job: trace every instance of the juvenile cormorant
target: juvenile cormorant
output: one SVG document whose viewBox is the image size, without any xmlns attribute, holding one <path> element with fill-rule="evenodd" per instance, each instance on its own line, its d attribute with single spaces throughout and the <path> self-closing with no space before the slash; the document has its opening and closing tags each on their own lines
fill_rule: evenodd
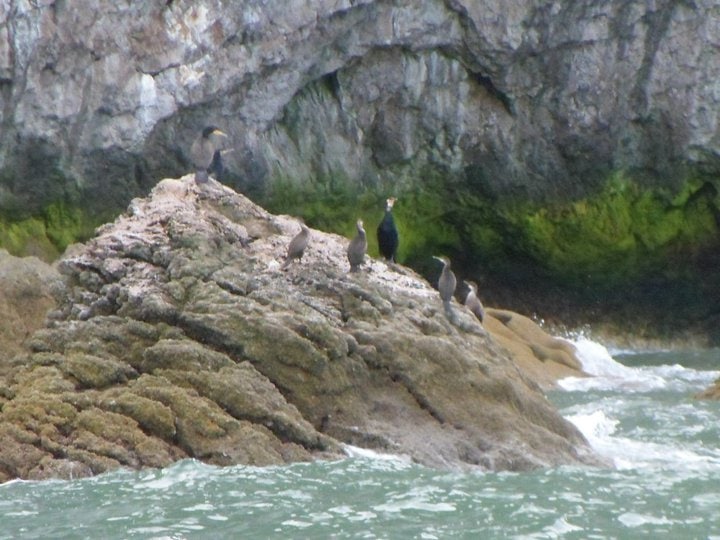
<svg viewBox="0 0 720 540">
<path fill-rule="evenodd" d="M 395 262 L 396 253 L 399 242 L 399 237 L 392 213 L 392 209 L 396 199 L 392 197 L 386 200 L 386 207 L 383 219 L 377 229 L 377 235 L 379 250 L 382 256 L 391 262 Z"/>
<path fill-rule="evenodd" d="M 363 227 L 363 223 L 362 219 L 358 219 L 356 224 L 357 230 L 357 234 L 350 242 L 347 249 L 347 255 L 350 266 L 350 271 L 352 272 L 358 270 L 359 266 L 363 264 L 367 248 L 367 242 L 365 229 Z"/>
<path fill-rule="evenodd" d="M 441 257 L 435 256 L 433 257 L 443 263 L 443 268 L 440 276 L 438 280 L 438 289 L 442 300 L 445 305 L 449 306 L 455 291 L 457 283 L 456 277 L 450 268 L 451 266 L 450 260 L 446 257 L 442 256 Z"/>
<path fill-rule="evenodd" d="M 295 259 L 301 260 L 305 250 L 309 242 L 310 234 L 310 230 L 302 223 L 300 224 L 301 230 L 290 242 L 288 248 L 287 255 L 284 262 L 281 267 L 281 270 L 285 268 Z"/>
<path fill-rule="evenodd" d="M 222 144 L 220 137 L 227 137 L 227 135 L 215 126 L 209 126 L 204 128 L 200 135 L 196 138 L 191 147 L 190 153 L 192 162 L 195 169 L 195 181 L 200 184 L 208 182 L 210 170 L 217 167 L 216 152 L 218 152 L 218 159 L 220 159 L 220 155 L 219 151 Z"/>
<path fill-rule="evenodd" d="M 472 281 L 464 281 L 465 285 L 470 289 L 465 299 L 464 304 L 467 307 L 474 313 L 481 323 L 483 323 L 485 313 L 483 305 L 477 295 L 477 284 Z"/>
</svg>

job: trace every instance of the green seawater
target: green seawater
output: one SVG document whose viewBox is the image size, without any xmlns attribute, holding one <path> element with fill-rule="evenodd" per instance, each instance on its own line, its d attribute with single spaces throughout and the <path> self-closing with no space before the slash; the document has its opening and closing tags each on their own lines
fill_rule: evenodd
<svg viewBox="0 0 720 540">
<path fill-rule="evenodd" d="M 428 469 L 402 458 L 349 449 L 352 456 L 342 461 L 299 464 L 283 467 L 214 467 L 188 460 L 162 470 L 122 471 L 74 481 L 12 482 L 0 486 L 0 538 L 161 538 L 165 539 L 266 538 L 417 538 L 421 539 L 470 538 L 492 539 L 521 538 L 555 539 L 625 538 L 720 539 L 720 403 L 697 401 L 691 396 L 720 375 L 720 351 L 701 351 L 617 354 L 611 359 L 603 348 L 585 341 L 587 367 L 597 375 L 593 379 L 569 380 L 549 398 L 584 432 L 596 450 L 614 463 L 614 467 L 596 468 L 565 467 L 526 473 L 451 472 Z"/>
</svg>

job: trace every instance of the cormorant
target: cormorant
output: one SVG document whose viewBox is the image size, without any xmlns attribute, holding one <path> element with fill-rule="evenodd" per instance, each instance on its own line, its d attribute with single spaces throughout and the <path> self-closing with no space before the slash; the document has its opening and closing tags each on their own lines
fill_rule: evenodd
<svg viewBox="0 0 720 540">
<path fill-rule="evenodd" d="M 451 266 L 450 260 L 446 257 L 442 256 L 441 257 L 435 256 L 433 257 L 443 263 L 443 268 L 440 276 L 438 280 L 438 289 L 442 300 L 446 307 L 449 307 L 455 291 L 457 283 L 456 277 L 450 268 Z"/>
<path fill-rule="evenodd" d="M 305 224 L 300 223 L 301 231 L 289 242 L 287 254 L 284 262 L 281 267 L 281 270 L 285 268 L 295 259 L 301 260 L 305 250 L 309 242 L 310 235 L 310 231 Z"/>
<path fill-rule="evenodd" d="M 228 136 L 215 126 L 209 126 L 204 128 L 200 135 L 196 138 L 191 147 L 190 153 L 192 162 L 195 169 L 195 181 L 199 184 L 208 182 L 209 178 L 209 172 L 217 168 L 220 155 L 219 151 L 222 144 L 220 138 Z M 216 153 L 219 154 L 216 160 Z"/>
<path fill-rule="evenodd" d="M 464 304 L 467 307 L 474 313 L 481 323 L 483 323 L 485 313 L 483 305 L 477 295 L 477 284 L 472 281 L 464 281 L 465 285 L 470 289 L 465 299 Z"/>
<path fill-rule="evenodd" d="M 350 271 L 352 272 L 358 270 L 359 266 L 363 264 L 367 248 L 367 242 L 365 229 L 363 227 L 363 223 L 362 219 L 358 219 L 356 224 L 357 230 L 357 234 L 350 242 L 347 249 L 347 255 L 350 266 Z"/>
<path fill-rule="evenodd" d="M 396 199 L 392 197 L 386 200 L 386 207 L 383 219 L 377 229 L 377 235 L 379 250 L 382 256 L 391 262 L 395 262 L 396 253 L 399 242 L 399 237 L 392 213 L 392 209 Z"/>
</svg>

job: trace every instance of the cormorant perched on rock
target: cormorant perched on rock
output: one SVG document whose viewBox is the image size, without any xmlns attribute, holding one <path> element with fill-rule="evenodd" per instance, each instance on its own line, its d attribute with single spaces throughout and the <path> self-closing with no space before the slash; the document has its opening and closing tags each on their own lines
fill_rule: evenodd
<svg viewBox="0 0 720 540">
<path fill-rule="evenodd" d="M 392 213 L 392 209 L 396 199 L 392 197 L 386 200 L 386 207 L 383 219 L 377 229 L 377 235 L 379 250 L 382 256 L 391 262 L 395 262 L 396 253 L 399 242 L 399 237 Z"/>
<path fill-rule="evenodd" d="M 485 312 L 483 305 L 477 295 L 477 284 L 472 281 L 464 281 L 465 285 L 470 289 L 465 299 L 464 304 L 467 307 L 474 313 L 481 323 L 483 323 Z"/>
<path fill-rule="evenodd" d="M 300 223 L 301 231 L 290 241 L 286 258 L 280 269 L 286 268 L 294 259 L 301 260 L 305 250 L 309 242 L 310 235 L 310 231 L 305 224 Z"/>
<path fill-rule="evenodd" d="M 210 169 L 217 167 L 216 152 L 218 152 L 222 144 L 220 137 L 227 137 L 227 135 L 215 126 L 209 126 L 204 128 L 200 135 L 196 138 L 191 147 L 190 153 L 192 162 L 195 169 L 195 181 L 199 184 L 208 182 Z M 219 152 L 217 160 L 221 154 Z"/>
<path fill-rule="evenodd" d="M 350 266 L 350 271 L 352 272 L 358 270 L 359 266 L 363 264 L 367 248 L 367 242 L 365 229 L 363 227 L 363 223 L 362 219 L 358 219 L 356 224 L 357 230 L 357 235 L 350 241 L 347 251 L 347 255 Z"/>
<path fill-rule="evenodd" d="M 435 256 L 433 257 L 443 263 L 443 268 L 440 276 L 438 280 L 438 290 L 445 306 L 449 307 L 455 291 L 457 283 L 456 277 L 450 268 L 451 264 L 449 258 L 442 256 L 441 257 Z"/>
</svg>

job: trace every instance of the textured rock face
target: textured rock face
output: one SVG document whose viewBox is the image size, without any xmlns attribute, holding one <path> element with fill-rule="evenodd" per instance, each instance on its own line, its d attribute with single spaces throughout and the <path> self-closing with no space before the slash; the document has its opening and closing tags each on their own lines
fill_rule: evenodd
<svg viewBox="0 0 720 540">
<path fill-rule="evenodd" d="M 487 326 L 518 347 L 516 354 L 535 366 L 524 372 L 465 308 L 454 302 L 448 318 L 435 291 L 413 272 L 370 259 L 361 272 L 348 274 L 346 239 L 314 230 L 303 260 L 280 270 L 289 240 L 299 229 L 294 219 L 270 214 L 215 180 L 198 188 L 187 175 L 183 180 L 162 180 L 147 199 L 134 199 L 127 213 L 99 230 L 97 237 L 70 250 L 58 264 L 68 283 L 50 323 L 27 339 L 25 352 L 0 362 L 4 375 L 0 389 L 0 478 L 87 475 L 118 467 L 161 466 L 187 456 L 215 463 L 273 464 L 341 454 L 341 442 L 410 455 L 421 463 L 437 466 L 518 470 L 567 463 L 595 462 L 582 436 L 552 408 L 526 373 L 577 368 L 567 347 L 549 338 L 521 317 L 502 311 L 489 311 Z"/>
<path fill-rule="evenodd" d="M 43 326 L 46 313 L 55 306 L 55 294 L 59 294 L 62 289 L 61 277 L 55 269 L 33 257 L 19 259 L 11 256 L 5 250 L 0 250 L 0 311 L 2 318 L 0 329 L 0 356 L 10 357 L 22 350 L 22 342 L 34 332 Z M 0 361 L 0 374 L 3 374 L 3 365 Z"/>
<path fill-rule="evenodd" d="M 424 0 L 420 1 L 308 1 L 288 9 L 285 1 L 231 3 L 208 0 L 121 4 L 99 0 L 29 2 L 0 0 L 0 201 L 5 206 L 38 206 L 78 189 L 95 207 L 119 208 L 167 174 L 187 171 L 186 151 L 197 129 L 209 120 L 224 126 L 235 142 L 236 151 L 228 157 L 229 177 L 241 188 L 263 189 L 271 178 L 286 177 L 299 181 L 339 173 L 357 182 L 415 182 L 422 167 L 440 167 L 451 179 L 474 182 L 486 194 L 560 198 L 584 192 L 610 170 L 631 169 L 670 185 L 690 164 L 717 174 L 718 99 L 717 6 L 712 2 L 577 2 Z"/>
</svg>

